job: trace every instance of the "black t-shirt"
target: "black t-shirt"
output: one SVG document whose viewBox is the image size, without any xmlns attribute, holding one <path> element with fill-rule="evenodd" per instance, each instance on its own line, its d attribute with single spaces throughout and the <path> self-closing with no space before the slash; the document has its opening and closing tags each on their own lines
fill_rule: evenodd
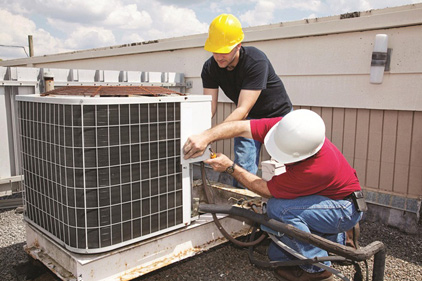
<svg viewBox="0 0 422 281">
<path fill-rule="evenodd" d="M 210 57 L 204 64 L 201 75 L 203 84 L 203 88 L 217 89 L 219 87 L 224 91 L 225 95 L 237 105 L 240 92 L 242 89 L 249 90 L 262 90 L 259 97 L 249 113 L 248 117 L 256 119 L 271 117 L 283 116 L 291 111 L 292 105 L 281 80 L 276 74 L 270 62 L 265 54 L 255 47 L 245 47 L 241 46 L 239 62 L 231 72 L 224 68 L 220 68 L 214 58 Z"/>
</svg>

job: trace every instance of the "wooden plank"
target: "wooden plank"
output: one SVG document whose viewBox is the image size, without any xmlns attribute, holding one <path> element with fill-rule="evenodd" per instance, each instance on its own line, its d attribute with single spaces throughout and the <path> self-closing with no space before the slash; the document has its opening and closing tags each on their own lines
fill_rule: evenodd
<svg viewBox="0 0 422 281">
<path fill-rule="evenodd" d="M 413 129 L 412 138 L 411 153 L 410 168 L 409 175 L 409 184 L 407 194 L 414 196 L 422 197 L 422 135 L 422 112 L 414 112 Z"/>
<path fill-rule="evenodd" d="M 345 109 L 344 122 L 344 129 L 343 150 L 343 154 L 351 166 L 354 166 L 354 161 L 356 141 L 357 114 L 357 110 L 355 109 Z"/>
<path fill-rule="evenodd" d="M 231 159 L 234 159 L 235 158 L 234 153 L 234 141 L 232 138 L 231 143 L 231 151 L 230 156 L 231 154 Z M 236 108 L 236 106 L 233 102 L 231 105 L 231 109 L 233 112 Z"/>
<path fill-rule="evenodd" d="M 333 109 L 332 128 L 332 136 L 331 140 L 336 147 L 342 152 L 343 152 L 343 140 L 344 120 L 344 109 L 336 108 Z"/>
<path fill-rule="evenodd" d="M 234 159 L 231 154 L 232 150 L 232 140 L 230 139 L 228 139 L 223 141 L 223 144 L 221 153 L 225 154 L 227 156 L 232 159 Z M 232 112 L 232 104 L 234 103 L 224 103 L 223 107 L 224 111 L 224 121 Z"/>
<path fill-rule="evenodd" d="M 262 144 L 261 153 L 261 158 L 260 162 L 268 160 L 272 159 L 271 158 L 271 157 L 267 151 L 264 144 L 263 146 Z"/>
<path fill-rule="evenodd" d="M 224 120 L 224 103 L 218 103 L 217 107 L 216 118 L 216 125 L 222 123 Z M 216 142 L 215 143 L 215 150 L 213 150 L 217 153 L 218 152 L 222 152 L 223 150 L 224 144 L 224 140 L 220 140 Z"/>
<path fill-rule="evenodd" d="M 392 191 L 393 189 L 394 164 L 395 158 L 396 144 L 398 113 L 397 111 L 385 111 L 384 114 L 383 128 L 382 132 L 381 153 L 380 180 L 380 189 L 388 191 Z"/>
<path fill-rule="evenodd" d="M 321 116 L 322 114 L 322 108 L 320 107 L 311 107 L 311 110 L 315 112 L 316 113 Z"/>
<path fill-rule="evenodd" d="M 373 188 L 379 188 L 380 161 L 381 157 L 381 147 L 382 133 L 383 115 L 383 111 L 379 110 L 371 110 L 370 113 L 368 152 L 367 168 L 366 179 L 366 186 Z"/>
<path fill-rule="evenodd" d="M 397 146 L 395 166 L 394 176 L 393 191 L 398 193 L 405 194 L 407 193 L 409 181 L 410 160 L 411 144 L 412 136 L 413 112 L 403 111 L 399 112 L 397 135 Z"/>
<path fill-rule="evenodd" d="M 368 149 L 369 127 L 369 115 L 370 111 L 366 109 L 357 109 L 356 133 L 356 139 L 355 152 L 354 167 L 356 170 L 362 184 L 365 183 L 366 175 L 367 157 Z"/>
<path fill-rule="evenodd" d="M 331 140 L 332 140 L 332 125 L 333 119 L 332 121 L 333 115 L 333 109 L 331 108 L 322 108 L 321 115 L 321 116 L 324 121 L 326 128 L 326 137 Z"/>
<path fill-rule="evenodd" d="M 14 209 L 18 207 L 23 206 L 23 199 L 21 198 L 13 198 L 9 199 L 6 199 L 0 200 L 0 210 L 10 209 Z"/>
</svg>

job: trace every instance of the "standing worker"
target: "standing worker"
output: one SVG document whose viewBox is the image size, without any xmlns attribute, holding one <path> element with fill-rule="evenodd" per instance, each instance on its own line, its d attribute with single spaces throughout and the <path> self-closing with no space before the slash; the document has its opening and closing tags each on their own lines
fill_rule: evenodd
<svg viewBox="0 0 422 281">
<path fill-rule="evenodd" d="M 212 117 L 217 112 L 218 88 L 222 89 L 226 96 L 236 104 L 236 108 L 223 122 L 247 119 L 258 119 L 272 117 L 282 117 L 292 110 L 292 105 L 281 80 L 276 74 L 270 62 L 265 54 L 255 47 L 245 47 L 241 45 L 244 35 L 240 22 L 236 17 L 230 14 L 223 14 L 216 17 L 210 25 L 208 37 L 205 43 L 205 50 L 214 54 L 204 63 L 201 76 L 205 95 L 212 95 Z M 255 175 L 258 169 L 261 143 L 240 137 L 234 139 L 235 163 Z M 235 179 L 232 184 L 237 187 L 238 183 Z"/>
<path fill-rule="evenodd" d="M 218 140 L 241 136 L 253 139 L 265 144 L 268 152 L 278 162 L 285 164 L 286 172 L 276 176 L 267 181 L 242 169 L 226 156 L 218 152 L 216 157 L 205 161 L 216 171 L 230 174 L 248 189 L 266 198 L 270 198 L 267 203 L 267 213 L 269 217 L 291 225 L 303 231 L 319 235 L 334 242 L 356 248 L 357 234 L 354 228 L 358 223 L 366 209 L 366 205 L 356 173 L 339 150 L 325 137 L 325 125 L 321 117 L 313 111 L 303 109 L 293 111 L 284 117 L 269 118 L 228 122 L 224 122 L 198 135 L 190 136 L 183 147 L 185 159 L 196 157 L 203 154 L 208 144 Z M 334 280 L 332 273 L 313 265 L 302 265 L 298 267 L 281 267 L 276 269 L 275 273 L 278 280 L 297 281 L 329 281 Z M 322 257 L 329 256 L 326 251 L 311 244 L 284 235 L 278 238 L 285 244 L 307 258 Z M 272 242 L 269 247 L 268 254 L 271 261 L 287 261 L 292 259 L 291 255 Z M 330 262 L 323 262 L 329 267 Z"/>
</svg>

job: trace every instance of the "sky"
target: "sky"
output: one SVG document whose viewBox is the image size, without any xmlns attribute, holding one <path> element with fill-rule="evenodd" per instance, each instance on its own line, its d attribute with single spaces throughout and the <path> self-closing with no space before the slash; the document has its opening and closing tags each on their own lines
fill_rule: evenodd
<svg viewBox="0 0 422 281">
<path fill-rule="evenodd" d="M 0 59 L 4 60 L 22 58 L 29 56 L 28 41 L 28 34 L 33 36 L 34 56 L 60 53 L 161 39 L 197 34 L 207 33 L 209 24 L 218 15 L 224 13 L 231 13 L 239 19 L 243 27 L 255 26 L 329 16 L 339 15 L 344 13 L 399 6 L 422 2 L 422 0 L 266 0 L 248 0 L 238 1 L 234 0 L 214 1 L 197 0 L 193 1 L 183 0 L 175 1 L 165 0 L 13 0 L 0 0 Z"/>
</svg>

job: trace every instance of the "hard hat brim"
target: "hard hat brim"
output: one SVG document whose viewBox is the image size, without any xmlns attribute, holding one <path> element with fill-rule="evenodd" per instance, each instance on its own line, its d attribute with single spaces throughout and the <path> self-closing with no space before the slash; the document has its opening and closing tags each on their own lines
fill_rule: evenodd
<svg viewBox="0 0 422 281">
<path fill-rule="evenodd" d="M 216 46 L 210 42 L 209 38 L 207 38 L 207 39 L 204 46 L 204 50 L 212 53 L 225 54 L 227 54 L 231 52 L 236 46 L 242 42 L 243 38 L 243 35 L 241 39 L 242 40 L 240 40 L 234 44 L 229 46 Z"/>
<path fill-rule="evenodd" d="M 270 129 L 267 134 L 264 140 L 264 143 L 267 151 L 270 155 L 273 158 L 280 163 L 284 164 L 288 164 L 297 162 L 305 159 L 312 156 L 318 152 L 322 147 L 324 143 L 324 141 L 313 151 L 309 153 L 300 155 L 299 156 L 295 156 L 288 154 L 287 154 L 280 150 L 275 141 L 275 135 L 277 131 L 277 127 L 280 125 L 280 121 Z"/>
</svg>

